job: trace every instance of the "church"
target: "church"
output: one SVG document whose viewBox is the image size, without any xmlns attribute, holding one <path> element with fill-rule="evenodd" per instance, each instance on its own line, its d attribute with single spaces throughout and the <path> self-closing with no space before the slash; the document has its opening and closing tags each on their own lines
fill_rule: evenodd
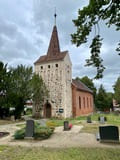
<svg viewBox="0 0 120 160">
<path fill-rule="evenodd" d="M 77 80 L 73 80 L 72 77 L 72 63 L 68 51 L 61 51 L 59 43 L 59 39 L 56 25 L 54 25 L 49 45 L 46 55 L 40 56 L 36 62 L 34 64 L 34 69 L 35 73 L 40 75 L 45 83 L 47 88 L 49 92 L 49 97 L 45 102 L 43 106 L 42 117 L 46 118 L 57 117 L 65 118 L 70 117 L 75 117 L 77 116 L 89 114 L 93 112 L 94 105 L 93 102 L 93 94 L 91 90 L 81 82 Z M 34 105 L 33 110 L 33 116 L 37 115 L 38 110 L 37 110 Z"/>
</svg>

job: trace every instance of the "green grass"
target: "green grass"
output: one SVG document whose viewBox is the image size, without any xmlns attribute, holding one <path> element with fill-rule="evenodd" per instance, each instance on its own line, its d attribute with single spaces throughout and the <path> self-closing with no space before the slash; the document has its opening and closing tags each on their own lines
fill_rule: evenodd
<svg viewBox="0 0 120 160">
<path fill-rule="evenodd" d="M 82 116 L 74 118 L 63 119 L 61 120 L 55 119 L 53 118 L 48 121 L 49 122 L 56 124 L 56 126 L 63 126 L 64 121 L 67 120 L 74 125 L 83 125 L 83 130 L 82 128 L 81 132 L 90 133 L 97 133 L 98 131 L 99 124 L 100 125 L 102 125 L 98 122 L 98 118 L 99 116 L 103 116 L 107 117 L 107 121 L 106 124 L 111 125 L 115 125 L 119 127 L 120 129 L 120 114 L 119 116 L 117 115 L 111 114 L 113 113 L 109 114 L 96 114 L 96 113 L 92 115 L 91 116 L 92 121 L 96 121 L 96 123 L 90 123 L 92 124 L 86 123 L 87 116 Z"/>
<path fill-rule="evenodd" d="M 120 125 L 120 115 L 118 116 L 111 113 L 112 114 L 95 114 L 91 115 L 92 122 L 93 121 L 97 121 L 98 123 L 98 118 L 99 116 L 103 116 L 107 117 L 107 124 L 116 125 Z M 84 121 L 86 121 L 87 117 L 88 116 L 82 116 L 74 118 L 61 119 L 63 120 L 55 119 L 53 118 L 49 120 L 51 122 L 56 124 L 56 126 L 62 126 L 64 121 L 67 120 L 71 123 L 74 124 L 80 124 Z"/>
<path fill-rule="evenodd" d="M 4 148 L 0 154 L 0 159 L 3 160 L 114 160 L 120 160 L 120 149 L 116 149 L 100 148 L 77 148 L 61 149 L 57 149 L 43 148 L 37 147 L 31 148 L 16 146 L 18 147 L 14 146 L 16 147 L 4 147 Z"/>
</svg>

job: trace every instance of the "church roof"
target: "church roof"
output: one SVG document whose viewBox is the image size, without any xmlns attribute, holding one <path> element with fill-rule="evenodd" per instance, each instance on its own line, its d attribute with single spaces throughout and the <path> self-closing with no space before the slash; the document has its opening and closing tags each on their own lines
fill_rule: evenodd
<svg viewBox="0 0 120 160">
<path fill-rule="evenodd" d="M 83 83 L 79 80 L 72 79 L 72 84 L 79 90 L 92 93 L 94 92 L 90 89 Z"/>
<path fill-rule="evenodd" d="M 49 45 L 47 53 L 47 55 L 41 56 L 34 64 L 44 63 L 46 62 L 58 60 L 63 60 L 66 55 L 68 51 L 61 52 L 60 49 L 59 41 L 57 29 L 56 24 L 53 28 L 53 29 Z"/>
<path fill-rule="evenodd" d="M 50 56 L 50 57 L 47 55 L 42 56 L 33 64 L 37 64 L 47 62 L 59 60 L 63 60 L 66 55 L 68 52 L 69 51 L 62 51 L 64 52 L 60 52 L 59 54 L 56 54 L 56 56 Z"/>
</svg>

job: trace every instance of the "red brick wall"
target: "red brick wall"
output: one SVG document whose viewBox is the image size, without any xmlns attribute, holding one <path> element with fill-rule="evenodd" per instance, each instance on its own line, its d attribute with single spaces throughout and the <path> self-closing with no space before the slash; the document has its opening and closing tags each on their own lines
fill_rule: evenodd
<svg viewBox="0 0 120 160">
<path fill-rule="evenodd" d="M 72 101 L 73 117 L 76 117 L 77 116 L 89 114 L 93 112 L 94 105 L 93 100 L 93 95 L 91 93 L 83 91 L 77 90 L 77 89 L 76 87 L 72 85 Z"/>
</svg>

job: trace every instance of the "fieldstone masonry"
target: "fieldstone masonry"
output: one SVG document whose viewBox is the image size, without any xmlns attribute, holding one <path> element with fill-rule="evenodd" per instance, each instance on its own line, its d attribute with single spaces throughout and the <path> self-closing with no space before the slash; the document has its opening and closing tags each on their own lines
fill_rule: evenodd
<svg viewBox="0 0 120 160">
<path fill-rule="evenodd" d="M 72 76 L 72 72 L 71 67 L 72 69 L 72 64 L 70 59 L 68 51 L 61 52 L 60 49 L 59 45 L 59 41 L 57 32 L 57 28 L 58 27 L 54 26 L 52 34 L 51 39 L 48 50 L 47 55 L 40 57 L 35 63 L 35 73 L 41 75 L 49 91 L 49 99 L 47 99 L 48 102 L 51 106 L 51 116 L 54 117 L 71 117 L 72 115 L 72 92 L 71 88 Z M 32 114 L 35 114 L 35 110 L 34 108 L 34 113 Z M 45 116 L 44 114 L 44 110 L 43 112 L 43 116 Z M 62 112 L 59 111 L 62 110 Z"/>
</svg>

